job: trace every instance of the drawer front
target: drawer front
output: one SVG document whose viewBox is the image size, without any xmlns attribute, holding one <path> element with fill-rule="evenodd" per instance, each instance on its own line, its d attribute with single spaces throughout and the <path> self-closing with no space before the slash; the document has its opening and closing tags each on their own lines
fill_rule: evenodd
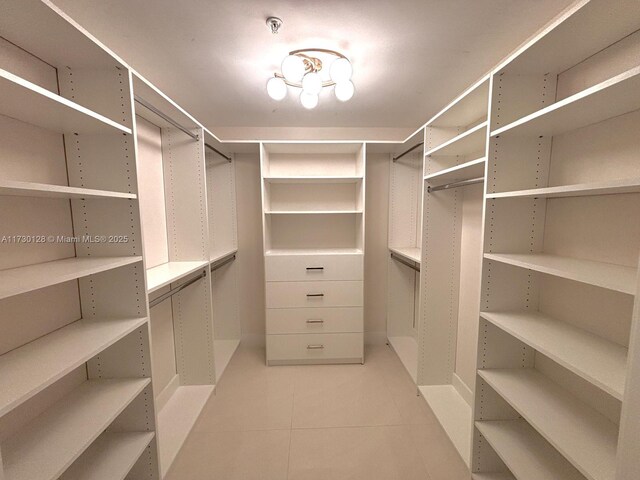
<svg viewBox="0 0 640 480">
<path fill-rule="evenodd" d="M 358 362 L 362 361 L 363 355 L 363 333 L 337 333 L 335 334 L 301 334 L 279 335 L 267 335 L 267 359 L 270 364 L 285 363 L 327 363 L 331 361 Z"/>
<path fill-rule="evenodd" d="M 319 281 L 315 282 L 266 282 L 266 308 L 327 307 L 354 307 L 363 306 L 363 281 Z"/>
<path fill-rule="evenodd" d="M 303 255 L 269 256 L 265 257 L 265 276 L 267 281 L 306 281 L 329 280 L 363 280 L 363 255 L 359 254 L 349 255 Z"/>
<path fill-rule="evenodd" d="M 363 307 L 330 307 L 328 308 L 301 308 L 267 309 L 266 318 L 267 334 L 304 333 L 340 333 L 363 332 Z"/>
</svg>

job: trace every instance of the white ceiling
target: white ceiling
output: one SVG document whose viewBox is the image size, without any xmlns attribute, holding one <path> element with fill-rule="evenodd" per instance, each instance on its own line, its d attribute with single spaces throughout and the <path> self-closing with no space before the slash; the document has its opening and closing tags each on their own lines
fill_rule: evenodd
<svg viewBox="0 0 640 480">
<path fill-rule="evenodd" d="M 329 135 L 345 128 L 376 128 L 388 138 L 413 131 L 569 4 L 571 0 L 244 0 L 53 0 L 58 6 L 222 138 L 268 137 L 270 132 L 283 131 L 283 127 L 303 127 L 304 135 L 323 130 Z M 272 100 L 266 95 L 265 84 L 288 51 L 305 47 L 335 48 L 348 56 L 353 63 L 356 94 L 349 103 L 337 102 L 330 91 L 324 91 L 317 109 L 306 112 L 292 93 L 280 103 Z M 272 36 L 264 21 L 271 15 L 280 16 L 285 21 L 280 34 Z"/>
</svg>

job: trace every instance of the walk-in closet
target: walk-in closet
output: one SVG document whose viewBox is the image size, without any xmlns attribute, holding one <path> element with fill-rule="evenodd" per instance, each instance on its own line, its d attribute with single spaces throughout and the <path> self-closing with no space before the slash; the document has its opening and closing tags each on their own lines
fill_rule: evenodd
<svg viewBox="0 0 640 480">
<path fill-rule="evenodd" d="M 638 480 L 640 469 L 640 1 L 607 0 L 328 2 L 57 0 L 0 0 L 0 480 Z"/>
</svg>

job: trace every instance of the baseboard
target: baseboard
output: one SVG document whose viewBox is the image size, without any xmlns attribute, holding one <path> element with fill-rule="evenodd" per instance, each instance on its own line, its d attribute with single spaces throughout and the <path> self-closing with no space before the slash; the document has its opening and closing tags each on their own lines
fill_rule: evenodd
<svg viewBox="0 0 640 480">
<path fill-rule="evenodd" d="M 385 345 L 387 341 L 387 337 L 386 332 L 382 331 L 383 332 L 364 332 L 364 341 L 365 345 Z"/>
</svg>

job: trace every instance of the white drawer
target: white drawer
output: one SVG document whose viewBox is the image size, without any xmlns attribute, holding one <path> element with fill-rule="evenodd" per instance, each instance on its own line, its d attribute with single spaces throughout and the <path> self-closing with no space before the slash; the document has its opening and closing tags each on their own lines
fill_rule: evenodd
<svg viewBox="0 0 640 480">
<path fill-rule="evenodd" d="M 363 332 L 363 307 L 330 307 L 328 308 L 301 308 L 267 309 L 266 318 L 267 334 L 302 333 L 340 333 Z"/>
<path fill-rule="evenodd" d="M 267 362 L 272 365 L 280 363 L 346 363 L 363 362 L 363 333 L 336 333 L 334 334 L 301 334 L 279 335 L 267 335 Z"/>
<path fill-rule="evenodd" d="M 283 255 L 265 257 L 265 277 L 267 281 L 305 281 L 328 280 L 363 280 L 363 254 L 345 254 L 343 255 Z"/>
<path fill-rule="evenodd" d="M 315 282 L 266 282 L 266 308 L 324 307 L 340 307 L 363 306 L 363 281 L 319 281 Z"/>
</svg>

